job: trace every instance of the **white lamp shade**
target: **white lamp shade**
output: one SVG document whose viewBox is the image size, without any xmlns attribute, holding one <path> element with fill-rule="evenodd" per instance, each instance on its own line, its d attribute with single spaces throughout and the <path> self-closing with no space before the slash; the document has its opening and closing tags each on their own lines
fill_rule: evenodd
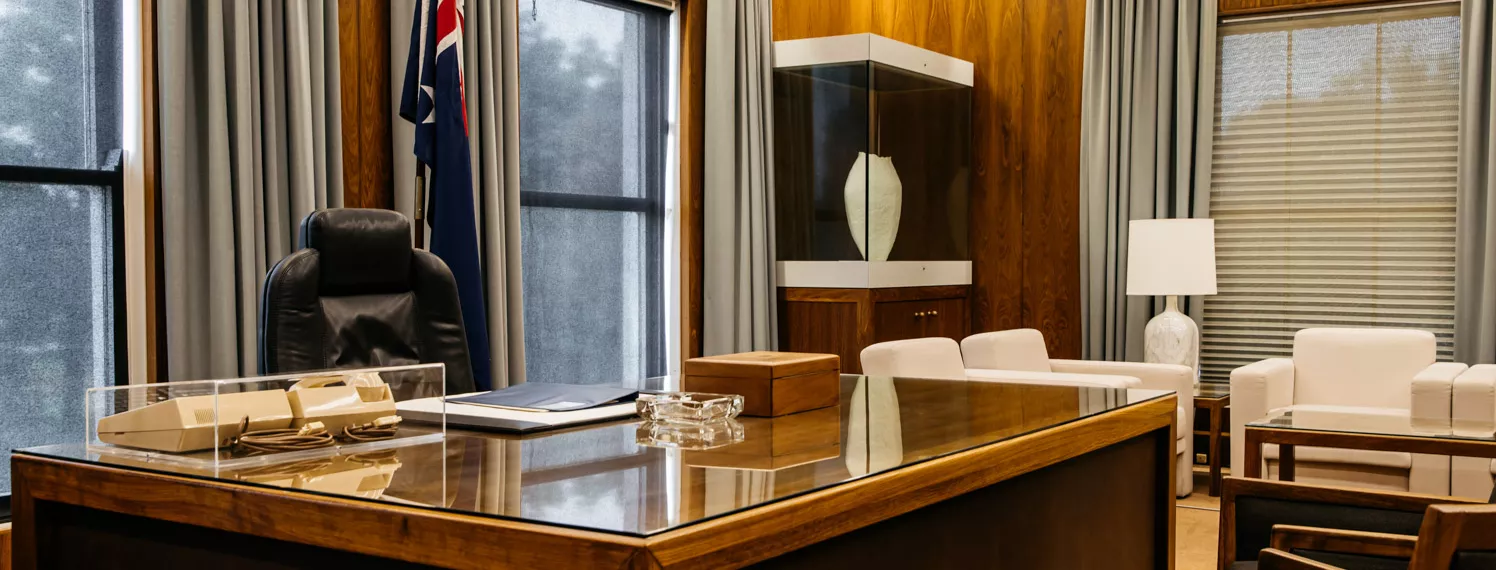
<svg viewBox="0 0 1496 570">
<path fill-rule="evenodd" d="M 1157 219 L 1130 221 L 1128 242 L 1127 295 L 1212 295 L 1217 293 L 1214 235 L 1214 219 Z"/>
</svg>

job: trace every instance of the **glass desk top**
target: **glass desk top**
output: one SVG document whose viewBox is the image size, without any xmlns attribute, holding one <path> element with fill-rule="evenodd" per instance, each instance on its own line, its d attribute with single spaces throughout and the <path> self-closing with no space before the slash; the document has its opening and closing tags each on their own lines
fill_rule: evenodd
<svg viewBox="0 0 1496 570">
<path fill-rule="evenodd" d="M 843 375 L 839 406 L 776 418 L 740 418 L 743 441 L 699 452 L 641 444 L 641 420 L 633 419 L 526 436 L 465 431 L 449 428 L 446 440 L 381 451 L 216 473 L 109 453 L 90 452 L 81 442 L 17 450 L 22 454 L 360 499 L 636 536 L 647 536 L 881 473 L 1167 396 L 1172 392 L 938 380 L 900 379 Z"/>
<path fill-rule="evenodd" d="M 1472 441 L 1486 441 L 1496 444 L 1496 426 L 1475 423 L 1463 424 L 1444 419 L 1415 418 L 1408 410 L 1320 405 L 1295 405 L 1271 411 L 1266 417 L 1245 424 L 1250 427 L 1346 433 L 1350 434 L 1418 437 Z"/>
<path fill-rule="evenodd" d="M 1229 397 L 1230 393 L 1230 387 L 1229 383 L 1214 382 L 1197 382 L 1194 388 L 1193 395 L 1194 399 L 1217 399 Z"/>
</svg>

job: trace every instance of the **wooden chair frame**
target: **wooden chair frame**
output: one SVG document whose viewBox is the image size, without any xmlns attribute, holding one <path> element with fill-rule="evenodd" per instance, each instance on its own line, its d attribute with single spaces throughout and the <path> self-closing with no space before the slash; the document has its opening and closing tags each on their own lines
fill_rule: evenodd
<svg viewBox="0 0 1496 570">
<path fill-rule="evenodd" d="M 1223 479 L 1219 530 L 1218 569 L 1225 570 L 1235 561 L 1236 541 L 1236 497 L 1253 497 L 1380 509 L 1413 513 L 1427 513 L 1422 531 L 1429 525 L 1434 513 L 1429 507 L 1464 509 L 1485 507 L 1485 503 L 1452 497 L 1310 485 L 1299 483 L 1230 477 Z M 1378 533 L 1355 533 L 1351 531 L 1316 529 L 1312 532 L 1304 531 L 1307 527 L 1280 525 L 1274 528 L 1273 541 L 1282 540 L 1285 545 L 1300 544 L 1317 544 L 1316 549 L 1324 549 L 1328 546 L 1354 542 L 1353 535 L 1376 535 L 1374 553 L 1394 552 L 1396 548 L 1406 548 L 1407 541 L 1391 537 L 1412 538 Z M 1459 543 L 1461 548 L 1485 548 Z M 1496 535 L 1496 527 L 1492 527 L 1491 534 Z M 1280 554 L 1288 554 L 1282 549 L 1278 549 Z"/>
</svg>

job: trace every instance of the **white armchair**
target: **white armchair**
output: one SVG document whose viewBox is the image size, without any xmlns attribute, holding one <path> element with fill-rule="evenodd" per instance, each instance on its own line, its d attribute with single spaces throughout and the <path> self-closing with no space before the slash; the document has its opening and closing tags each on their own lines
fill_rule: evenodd
<svg viewBox="0 0 1496 570">
<path fill-rule="evenodd" d="M 975 334 L 961 341 L 961 353 L 969 378 L 992 378 L 1008 381 L 1000 377 L 1011 375 L 1038 379 L 1048 377 L 1047 383 L 1081 384 L 1122 388 L 1132 387 L 1175 391 L 1178 399 L 1176 434 L 1177 471 L 1176 480 L 1176 494 L 1181 497 L 1186 496 L 1193 490 L 1193 370 L 1186 366 L 1166 364 L 1049 359 L 1042 332 L 1032 328 Z"/>
<path fill-rule="evenodd" d="M 1310 328 L 1299 331 L 1294 338 L 1292 358 L 1270 358 L 1235 369 L 1231 375 L 1231 466 L 1239 473 L 1245 461 L 1244 429 L 1247 423 L 1266 416 L 1270 411 L 1293 405 L 1311 405 L 1322 411 L 1338 407 L 1394 410 L 1427 419 L 1449 419 L 1452 383 L 1467 367 L 1453 363 L 1436 363 L 1436 343 L 1433 334 L 1419 330 Z M 1363 487 L 1448 495 L 1451 463 L 1449 457 L 1365 450 L 1300 447 L 1296 454 L 1296 479 L 1302 482 Z M 1265 477 L 1277 477 L 1277 445 L 1264 445 Z"/>
<path fill-rule="evenodd" d="M 964 368 L 962 352 L 954 340 L 942 337 L 931 337 L 886 342 L 870 345 L 861 352 L 860 359 L 864 375 L 919 378 L 952 379 L 1111 388 L 1139 387 L 1139 379 L 1129 376 L 1021 371 Z"/>
<path fill-rule="evenodd" d="M 1496 365 L 1480 364 L 1471 367 L 1456 379 L 1453 386 L 1452 418 L 1453 428 L 1457 434 L 1489 436 L 1496 427 Z M 1471 457 L 1452 457 L 1451 462 L 1451 495 L 1482 500 L 1492 496 L 1493 480 L 1496 476 L 1496 460 Z"/>
</svg>

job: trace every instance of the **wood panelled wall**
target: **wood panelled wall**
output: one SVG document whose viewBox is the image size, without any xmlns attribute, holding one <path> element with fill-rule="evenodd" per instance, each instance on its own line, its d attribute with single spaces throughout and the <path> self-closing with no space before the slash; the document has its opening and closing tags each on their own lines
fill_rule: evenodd
<svg viewBox="0 0 1496 570">
<path fill-rule="evenodd" d="M 1079 156 L 1085 2 L 1077 0 L 773 0 L 774 40 L 782 40 L 869 32 L 973 62 L 976 73 L 972 115 L 973 159 L 970 238 L 973 261 L 972 332 L 1029 327 L 1043 331 L 1052 357 L 1073 358 L 1080 354 L 1079 251 Z"/>
<path fill-rule="evenodd" d="M 344 207 L 375 208 L 391 208 L 393 204 L 391 133 L 391 102 L 389 57 L 390 7 L 384 0 L 341 0 L 338 15 L 343 145 Z"/>
<path fill-rule="evenodd" d="M 683 360 L 702 356 L 703 352 L 704 232 L 702 226 L 704 215 L 704 166 L 705 44 L 707 0 L 684 0 L 678 4 L 677 18 L 680 23 L 680 77 L 679 84 L 681 141 L 680 146 L 680 220 L 682 269 L 681 274 L 681 313 L 682 349 L 679 354 Z"/>
</svg>

